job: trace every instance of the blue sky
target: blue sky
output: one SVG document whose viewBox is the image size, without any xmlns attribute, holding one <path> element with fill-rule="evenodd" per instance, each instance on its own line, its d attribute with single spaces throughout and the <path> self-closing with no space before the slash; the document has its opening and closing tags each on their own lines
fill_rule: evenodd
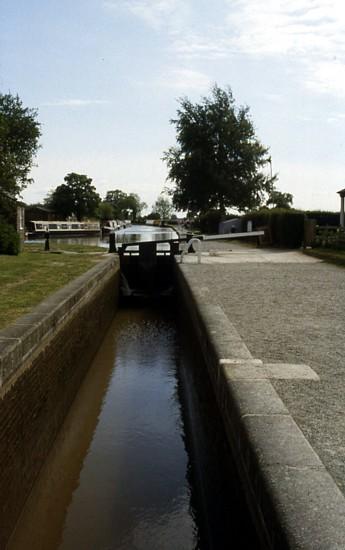
<svg viewBox="0 0 345 550">
<path fill-rule="evenodd" d="M 237 105 L 248 105 L 259 139 L 270 148 L 274 172 L 279 174 L 278 189 L 294 194 L 294 207 L 339 210 L 337 191 L 345 186 L 345 8 L 341 0 L 230 0 L 129 0 L 2 0 L 0 23 L 0 91 L 19 95 L 25 105 L 38 108 L 38 118 L 42 125 L 41 145 L 33 175 L 35 181 L 22 195 L 27 202 L 40 202 L 49 191 L 61 183 L 68 172 L 86 173 L 93 181 L 102 198 L 109 189 L 119 188 L 127 192 L 135 192 L 151 206 L 166 184 L 167 169 L 161 159 L 164 150 L 175 143 L 175 131 L 168 121 L 175 116 L 179 97 L 186 96 L 195 101 L 208 94 L 213 83 L 232 88 Z"/>
</svg>

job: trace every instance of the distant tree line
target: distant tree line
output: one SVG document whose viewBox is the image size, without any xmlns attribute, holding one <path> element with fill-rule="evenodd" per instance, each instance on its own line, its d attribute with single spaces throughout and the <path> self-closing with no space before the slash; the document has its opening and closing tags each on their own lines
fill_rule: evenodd
<svg viewBox="0 0 345 550">
<path fill-rule="evenodd" d="M 127 219 L 134 221 L 141 215 L 142 210 L 148 207 L 137 194 L 133 193 L 128 194 L 118 189 L 112 190 L 107 192 L 103 201 L 92 183 L 92 179 L 86 175 L 72 172 L 66 175 L 64 179 L 64 183 L 58 186 L 49 194 L 45 200 L 45 206 L 53 210 L 55 214 L 63 219 L 74 216 L 80 221 L 85 218 L 98 218 L 103 220 L 116 219 L 122 220 Z"/>
</svg>

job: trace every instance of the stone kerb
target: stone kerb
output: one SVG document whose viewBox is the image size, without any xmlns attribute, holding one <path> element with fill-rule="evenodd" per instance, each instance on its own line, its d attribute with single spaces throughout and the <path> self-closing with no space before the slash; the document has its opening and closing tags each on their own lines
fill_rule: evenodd
<svg viewBox="0 0 345 550">
<path fill-rule="evenodd" d="M 259 359 L 253 358 L 244 342 L 220 306 L 209 303 L 207 290 L 200 288 L 200 279 L 196 273 L 197 267 L 192 271 L 175 263 L 178 287 L 199 342 L 214 389 L 227 434 L 245 490 L 248 504 L 263 543 L 267 547 L 281 550 L 285 548 L 313 550 L 345 548 L 345 498 L 281 400 L 268 378 L 274 373 L 274 365 L 265 366 Z"/>
<path fill-rule="evenodd" d="M 62 324 L 67 316 L 72 314 L 75 308 L 80 306 L 87 300 L 90 293 L 96 287 L 100 280 L 104 281 L 113 276 L 113 269 L 118 263 L 118 257 L 112 256 L 98 264 L 50 296 L 36 307 L 29 313 L 21 317 L 12 325 L 0 330 L 0 388 L 14 376 L 25 362 L 32 359 L 42 346 L 51 336 L 58 326 Z"/>
</svg>

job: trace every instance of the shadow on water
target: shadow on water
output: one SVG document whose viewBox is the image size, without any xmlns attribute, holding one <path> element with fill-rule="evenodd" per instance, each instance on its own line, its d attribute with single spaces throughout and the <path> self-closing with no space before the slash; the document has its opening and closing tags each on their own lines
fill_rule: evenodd
<svg viewBox="0 0 345 550">
<path fill-rule="evenodd" d="M 180 354 L 178 360 L 179 397 L 184 425 L 184 438 L 186 450 L 189 458 L 188 477 L 191 488 L 191 508 L 195 510 L 195 516 L 199 534 L 199 550 L 252 549 L 258 550 L 260 545 L 247 508 L 234 461 L 226 437 L 224 425 L 218 409 L 206 366 L 188 325 L 179 317 Z"/>
<path fill-rule="evenodd" d="M 32 492 L 9 546 L 10 550 L 28 549 L 43 550 L 180 550 L 236 548 L 257 548 L 234 476 L 230 457 L 204 369 L 189 339 L 185 341 L 180 337 L 171 306 L 129 307 L 119 310 L 83 383 L 50 455 Z"/>
<path fill-rule="evenodd" d="M 45 550 L 58 548 L 61 540 L 66 514 L 73 497 L 74 492 L 78 487 L 80 474 L 97 426 L 105 397 L 111 378 L 116 350 L 110 329 L 106 336 L 98 353 L 75 399 L 39 477 L 31 492 L 8 548 L 19 550 L 25 549 L 36 550 Z"/>
</svg>

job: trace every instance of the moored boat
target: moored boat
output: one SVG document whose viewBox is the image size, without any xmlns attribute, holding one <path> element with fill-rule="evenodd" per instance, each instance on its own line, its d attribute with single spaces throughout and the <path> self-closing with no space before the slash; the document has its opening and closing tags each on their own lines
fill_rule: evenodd
<svg viewBox="0 0 345 550">
<path fill-rule="evenodd" d="M 104 235 L 108 235 L 111 231 L 115 231 L 129 226 L 132 223 L 128 220 L 107 220 L 105 224 L 105 225 L 102 226 L 102 234 Z"/>
<path fill-rule="evenodd" d="M 29 240 L 43 238 L 48 231 L 50 236 L 59 237 L 69 236 L 73 237 L 78 236 L 95 236 L 100 234 L 100 226 L 99 222 L 89 222 L 67 221 L 48 221 L 37 220 L 27 222 L 27 237 Z"/>
</svg>

